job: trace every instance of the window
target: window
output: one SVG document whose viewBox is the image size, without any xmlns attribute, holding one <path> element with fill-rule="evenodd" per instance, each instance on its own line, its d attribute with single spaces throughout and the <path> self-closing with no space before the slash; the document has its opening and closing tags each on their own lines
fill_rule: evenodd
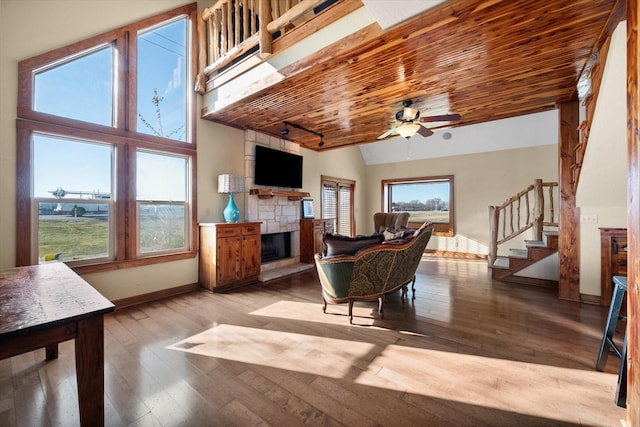
<svg viewBox="0 0 640 427">
<path fill-rule="evenodd" d="M 339 234 L 347 236 L 352 236 L 355 228 L 354 217 L 354 193 L 355 183 L 354 181 L 337 178 L 321 176 L 322 190 L 322 201 L 321 206 L 322 218 L 327 219 L 334 219 L 334 230 Z"/>
<path fill-rule="evenodd" d="M 449 236 L 454 236 L 454 199 L 453 195 L 454 179 L 452 175 L 442 176 L 382 180 L 383 203 L 383 212 L 396 212 L 405 211 L 410 212 L 409 227 L 418 227 L 427 220 L 434 223 L 434 234 Z"/>
<path fill-rule="evenodd" d="M 88 272 L 167 261 L 195 256 L 195 193 L 193 188 L 196 151 L 194 131 L 194 98 L 191 90 L 194 74 L 190 66 L 194 52 L 194 25 L 196 6 L 192 4 L 140 22 L 19 62 L 19 76 L 21 89 L 18 101 L 18 164 L 17 213 L 20 220 L 18 226 L 18 266 L 61 259 L 82 272 Z"/>
<path fill-rule="evenodd" d="M 136 195 L 140 235 L 138 253 L 151 253 L 157 251 L 186 250 L 186 236 L 185 221 L 188 211 L 187 186 L 188 158 L 183 156 L 173 156 L 143 151 L 138 151 L 136 165 L 136 180 L 137 188 Z"/>
</svg>

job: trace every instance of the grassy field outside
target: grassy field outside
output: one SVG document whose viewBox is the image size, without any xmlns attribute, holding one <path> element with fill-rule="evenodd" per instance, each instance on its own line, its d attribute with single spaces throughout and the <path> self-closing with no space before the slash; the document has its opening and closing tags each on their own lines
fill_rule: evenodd
<svg viewBox="0 0 640 427">
<path fill-rule="evenodd" d="M 422 223 L 428 220 L 435 223 L 449 223 L 449 211 L 409 211 L 410 215 L 409 222 L 420 222 Z"/>
<path fill-rule="evenodd" d="M 76 217 L 64 215 L 40 215 L 38 239 L 39 245 L 39 261 L 48 260 L 52 257 L 64 261 L 68 261 L 92 258 L 107 257 L 109 252 L 109 236 L 108 221 L 106 216 L 98 217 Z"/>
<path fill-rule="evenodd" d="M 40 262 L 54 260 L 68 261 L 101 258 L 109 257 L 109 223 L 107 215 L 93 216 L 87 215 L 79 217 L 68 215 L 39 215 L 38 250 Z M 140 244 L 141 252 L 145 253 L 184 248 L 186 241 L 183 210 L 174 209 L 180 214 L 176 215 L 168 215 L 166 208 L 159 213 L 144 214 L 140 226 Z"/>
</svg>

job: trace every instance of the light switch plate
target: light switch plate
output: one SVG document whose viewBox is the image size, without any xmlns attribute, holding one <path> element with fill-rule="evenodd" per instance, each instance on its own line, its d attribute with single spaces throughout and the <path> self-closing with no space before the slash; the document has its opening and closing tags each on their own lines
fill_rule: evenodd
<svg viewBox="0 0 640 427">
<path fill-rule="evenodd" d="M 584 224 L 597 224 L 598 222 L 598 215 L 596 214 L 582 214 L 581 217 L 581 223 Z"/>
</svg>

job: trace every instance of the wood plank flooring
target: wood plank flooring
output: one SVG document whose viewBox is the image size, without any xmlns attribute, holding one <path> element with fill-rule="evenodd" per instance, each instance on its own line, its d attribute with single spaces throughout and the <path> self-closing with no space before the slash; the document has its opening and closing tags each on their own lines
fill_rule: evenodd
<svg viewBox="0 0 640 427">
<path fill-rule="evenodd" d="M 415 299 L 402 300 L 400 293 L 389 296 L 385 303 L 385 319 L 378 319 L 376 302 L 356 303 L 354 325 L 348 324 L 347 305 L 330 305 L 323 315 L 320 288 L 315 270 L 223 294 L 196 292 L 117 311 L 105 317 L 105 421 L 108 426 L 208 426 L 227 425 L 428 426 L 620 426 L 626 411 L 614 404 L 618 359 L 611 355 L 606 372 L 597 372 L 594 367 L 607 310 L 603 307 L 560 301 L 552 290 L 493 282 L 485 262 L 425 257 L 418 271 Z M 73 341 L 62 343 L 58 360 L 44 362 L 44 349 L 0 361 L 0 426 L 70 426 L 79 425 Z"/>
</svg>

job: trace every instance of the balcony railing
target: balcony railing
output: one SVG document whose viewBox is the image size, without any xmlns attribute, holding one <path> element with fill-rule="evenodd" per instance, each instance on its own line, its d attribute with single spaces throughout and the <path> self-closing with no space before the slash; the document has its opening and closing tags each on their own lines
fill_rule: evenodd
<svg viewBox="0 0 640 427">
<path fill-rule="evenodd" d="M 262 60 L 272 54 L 272 42 L 275 37 L 280 36 L 293 28 L 294 24 L 299 25 L 315 15 L 314 9 L 318 9 L 327 4 L 337 3 L 337 0 L 218 0 L 216 3 L 200 12 L 198 23 L 199 53 L 199 71 L 196 87 L 197 93 L 204 93 L 207 77 L 250 53 L 256 53 Z"/>
</svg>

